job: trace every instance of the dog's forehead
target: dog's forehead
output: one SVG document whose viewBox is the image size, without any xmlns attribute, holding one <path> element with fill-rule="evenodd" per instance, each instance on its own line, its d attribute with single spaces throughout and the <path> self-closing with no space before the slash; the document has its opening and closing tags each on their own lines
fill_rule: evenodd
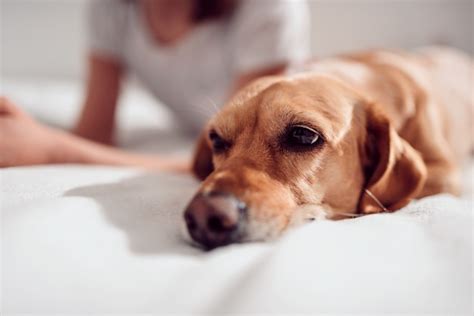
<svg viewBox="0 0 474 316">
<path fill-rule="evenodd" d="M 245 96 L 245 91 L 231 101 L 212 121 L 213 125 L 218 126 L 222 133 L 241 133 L 243 129 L 248 128 L 263 127 L 269 133 L 277 132 L 290 123 L 302 123 L 306 122 L 314 124 L 325 132 L 327 137 L 336 140 L 345 132 L 351 119 L 354 98 L 346 88 L 333 79 L 314 76 L 300 76 L 298 77 L 289 77 L 276 80 L 269 85 L 257 91 L 253 88 L 251 97 Z"/>
</svg>

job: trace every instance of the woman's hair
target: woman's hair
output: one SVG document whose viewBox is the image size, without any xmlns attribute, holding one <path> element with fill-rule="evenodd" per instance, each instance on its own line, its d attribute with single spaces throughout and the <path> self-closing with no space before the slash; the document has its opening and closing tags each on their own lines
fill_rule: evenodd
<svg viewBox="0 0 474 316">
<path fill-rule="evenodd" d="M 238 4 L 239 0 L 194 0 L 194 9 L 193 20 L 197 23 L 205 21 L 210 20 L 229 17 L 234 11 Z"/>
</svg>

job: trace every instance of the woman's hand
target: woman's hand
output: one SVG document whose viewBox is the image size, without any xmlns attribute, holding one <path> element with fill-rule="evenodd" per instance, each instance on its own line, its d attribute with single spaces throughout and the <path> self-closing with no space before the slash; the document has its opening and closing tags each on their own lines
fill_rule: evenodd
<svg viewBox="0 0 474 316">
<path fill-rule="evenodd" d="M 55 131 L 37 122 L 31 117 L 6 98 L 0 96 L 0 167 L 7 167 L 25 165 L 31 165 L 53 163 L 59 150 L 56 146 L 58 137 Z"/>
</svg>

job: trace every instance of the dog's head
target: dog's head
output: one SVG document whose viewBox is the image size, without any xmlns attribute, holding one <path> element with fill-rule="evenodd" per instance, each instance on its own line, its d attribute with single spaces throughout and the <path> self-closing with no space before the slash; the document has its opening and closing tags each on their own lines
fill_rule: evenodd
<svg viewBox="0 0 474 316">
<path fill-rule="evenodd" d="M 399 137 L 387 118 L 378 109 L 353 90 L 337 80 L 315 75 L 302 75 L 293 78 L 279 77 L 269 77 L 260 79 L 240 92 L 208 123 L 198 144 L 194 162 L 194 170 L 198 177 L 204 180 L 198 192 L 185 211 L 184 217 L 191 237 L 207 249 L 235 242 L 262 240 L 277 236 L 293 223 L 320 218 L 343 218 L 346 213 L 372 213 L 381 211 L 382 207 L 379 202 L 388 210 L 395 210 L 407 204 L 423 185 L 426 169 L 420 156 L 409 144 Z M 368 190 L 371 194 L 364 194 Z"/>
</svg>

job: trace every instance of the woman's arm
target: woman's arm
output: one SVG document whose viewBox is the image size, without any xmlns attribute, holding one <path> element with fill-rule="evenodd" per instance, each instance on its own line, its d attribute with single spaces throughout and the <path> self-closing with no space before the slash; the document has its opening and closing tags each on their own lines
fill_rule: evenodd
<svg viewBox="0 0 474 316">
<path fill-rule="evenodd" d="M 147 155 L 131 153 L 85 139 L 65 131 L 53 128 L 40 124 L 6 98 L 0 97 L 0 167 L 6 167 L 28 165 L 63 163 L 93 164 L 110 165 L 134 166 L 149 169 L 177 171 L 185 171 L 189 169 L 187 161 L 155 155 Z"/>
<path fill-rule="evenodd" d="M 89 73 L 85 103 L 78 123 L 72 133 L 49 127 L 37 122 L 26 113 L 7 99 L 0 97 L 0 167 L 41 164 L 64 163 L 72 163 L 135 166 L 152 169 L 183 171 L 188 169 L 188 163 L 182 160 L 155 155 L 133 154 L 104 144 L 113 144 L 113 138 L 115 115 L 123 71 L 120 63 L 110 59 L 96 55 L 91 55 L 89 59 Z"/>
<path fill-rule="evenodd" d="M 36 121 L 7 99 L 0 96 L 0 167 L 27 165 L 59 163 L 72 163 L 114 165 L 134 166 L 152 169 L 181 171 L 188 170 L 188 162 L 178 159 L 155 155 L 134 154 L 105 145 L 113 143 L 113 136 L 116 106 L 120 90 L 120 84 L 123 70 L 120 64 L 110 59 L 92 55 L 89 60 L 89 74 L 85 104 L 78 123 L 73 134 L 46 126 Z"/>
<path fill-rule="evenodd" d="M 90 140 L 106 144 L 114 144 L 113 136 L 115 127 L 115 115 L 117 106 L 117 102 L 120 92 L 123 70 L 121 64 L 116 60 L 91 54 L 89 58 L 88 77 L 86 91 L 86 96 L 80 117 L 73 132 L 77 135 Z"/>
</svg>

